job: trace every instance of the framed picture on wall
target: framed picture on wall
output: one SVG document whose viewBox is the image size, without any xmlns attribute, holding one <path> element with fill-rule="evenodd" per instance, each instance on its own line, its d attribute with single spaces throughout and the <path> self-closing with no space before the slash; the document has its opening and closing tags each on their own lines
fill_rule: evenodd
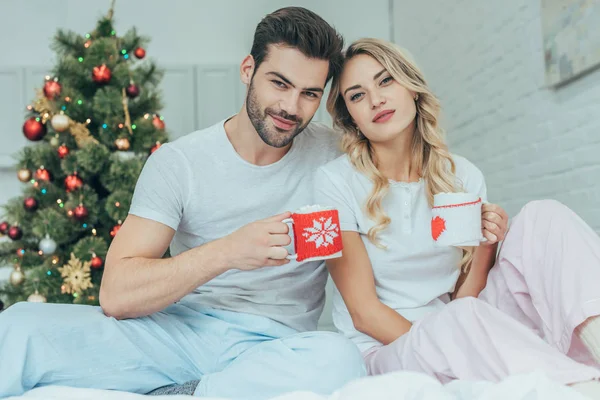
<svg viewBox="0 0 600 400">
<path fill-rule="evenodd" d="M 545 78 L 547 86 L 558 86 L 566 83 L 599 66 L 600 66 L 600 0 L 541 0 L 541 13 L 545 66 Z"/>
</svg>

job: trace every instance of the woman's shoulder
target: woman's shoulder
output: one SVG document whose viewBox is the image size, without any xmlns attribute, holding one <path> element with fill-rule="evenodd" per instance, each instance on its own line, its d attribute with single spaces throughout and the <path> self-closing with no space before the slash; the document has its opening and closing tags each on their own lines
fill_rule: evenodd
<svg viewBox="0 0 600 400">
<path fill-rule="evenodd" d="M 479 168 L 473 163 L 465 157 L 457 154 L 452 153 L 451 156 L 456 168 L 456 176 L 463 178 L 467 178 L 474 175 L 478 176 L 483 174 L 482 173 Z"/>
<path fill-rule="evenodd" d="M 466 158 L 455 154 L 450 154 L 456 167 L 455 174 L 458 186 L 467 191 L 472 191 L 478 193 L 485 198 L 486 194 L 485 183 L 485 177 L 479 168 L 473 163 Z"/>
<path fill-rule="evenodd" d="M 330 161 L 323 165 L 319 168 L 318 173 L 323 173 L 336 176 L 341 176 L 345 177 L 358 172 L 353 166 L 347 154 L 344 154 Z"/>
</svg>

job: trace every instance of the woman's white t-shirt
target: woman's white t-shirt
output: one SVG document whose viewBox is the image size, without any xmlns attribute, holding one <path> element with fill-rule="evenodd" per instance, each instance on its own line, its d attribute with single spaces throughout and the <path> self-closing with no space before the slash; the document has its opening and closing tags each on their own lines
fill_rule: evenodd
<svg viewBox="0 0 600 400">
<path fill-rule="evenodd" d="M 391 219 L 391 224 L 377 236 L 386 249 L 380 249 L 369 241 L 367 233 L 375 224 L 367 215 L 364 207 L 373 187 L 373 182 L 353 167 L 348 157 L 344 155 L 319 168 L 315 180 L 315 200 L 318 205 L 335 207 L 339 212 L 341 230 L 359 232 L 367 251 L 373 271 L 377 293 L 380 301 L 396 311 L 411 322 L 421 319 L 427 314 L 444 306 L 449 300 L 449 294 L 454 290 L 459 274 L 459 266 L 463 251 L 453 247 L 434 247 L 431 231 L 431 208 L 428 203 L 423 180 L 409 183 L 390 181 L 390 189 L 382 202 L 383 210 Z M 333 288 L 333 322 L 338 330 L 357 344 L 362 352 L 381 343 L 355 329 L 352 319 L 338 290 Z M 465 158 L 452 154 L 456 167 L 457 184 L 466 192 L 477 193 L 485 202 L 487 198 L 485 181 L 481 171 Z"/>
</svg>

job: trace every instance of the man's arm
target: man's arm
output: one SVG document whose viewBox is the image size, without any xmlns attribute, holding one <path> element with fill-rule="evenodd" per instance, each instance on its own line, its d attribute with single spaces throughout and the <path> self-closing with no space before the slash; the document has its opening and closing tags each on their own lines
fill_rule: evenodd
<svg viewBox="0 0 600 400">
<path fill-rule="evenodd" d="M 177 301 L 198 287 L 232 268 L 249 270 L 267 266 L 278 266 L 290 262 L 284 258 L 289 254 L 284 247 L 290 243 L 291 239 L 287 233 L 289 228 L 282 220 L 290 216 L 289 212 L 244 226 L 228 236 L 189 250 L 171 258 L 162 258 L 175 232 L 172 228 L 158 222 L 133 215 L 129 215 L 111 244 L 106 260 L 100 292 L 100 303 L 105 314 L 119 319 L 141 317 L 161 310 Z"/>
</svg>

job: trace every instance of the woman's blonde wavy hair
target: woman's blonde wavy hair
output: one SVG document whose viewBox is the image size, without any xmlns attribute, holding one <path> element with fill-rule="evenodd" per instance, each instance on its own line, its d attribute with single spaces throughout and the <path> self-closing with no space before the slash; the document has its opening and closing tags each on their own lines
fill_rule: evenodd
<svg viewBox="0 0 600 400">
<path fill-rule="evenodd" d="M 344 55 L 344 64 L 359 54 L 369 55 L 379 62 L 390 74 L 394 80 L 417 95 L 415 128 L 412 139 L 411 162 L 411 169 L 415 171 L 424 179 L 429 206 L 433 206 L 433 196 L 438 193 L 463 191 L 456 185 L 455 166 L 446 143 L 443 130 L 437 125 L 441 107 L 439 101 L 429 89 L 420 70 L 401 50 L 393 44 L 379 39 L 365 38 L 352 43 Z M 342 131 L 342 148 L 348 155 L 355 168 L 367 176 L 374 182 L 374 186 L 365 206 L 367 214 L 376 224 L 368 232 L 368 239 L 379 247 L 383 247 L 376 236 L 390 224 L 391 218 L 382 210 L 382 201 L 389 190 L 389 180 L 377 169 L 377 161 L 369 141 L 358 129 L 347 108 L 343 97 L 340 93 L 340 83 L 341 73 L 333 78 L 331 90 L 327 102 L 327 109 L 333 119 L 334 126 Z M 463 272 L 468 271 L 472 258 L 473 248 L 464 248 L 460 267 Z"/>
</svg>

